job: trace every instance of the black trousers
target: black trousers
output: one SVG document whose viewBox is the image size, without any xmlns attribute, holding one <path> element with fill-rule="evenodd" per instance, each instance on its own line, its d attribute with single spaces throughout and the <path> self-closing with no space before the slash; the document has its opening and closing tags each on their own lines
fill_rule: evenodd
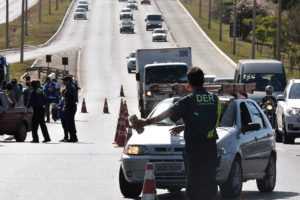
<svg viewBox="0 0 300 200">
<path fill-rule="evenodd" d="M 48 132 L 47 127 L 45 123 L 44 114 L 45 114 L 44 109 L 43 107 L 33 108 L 32 125 L 32 136 L 34 141 L 39 141 L 38 133 L 37 135 L 39 125 L 40 125 L 44 139 L 47 140 L 51 139 L 50 138 Z"/>
<path fill-rule="evenodd" d="M 61 122 L 64 132 L 64 139 L 67 140 L 69 139 L 68 131 L 67 120 L 66 118 L 61 118 Z"/>
<path fill-rule="evenodd" d="M 187 187 L 186 191 L 188 200 L 208 200 L 212 199 L 215 195 L 217 191 L 216 177 L 217 157 L 217 150 L 216 139 L 194 138 L 192 140 L 186 141 L 184 152 L 184 160 L 187 173 Z"/>
<path fill-rule="evenodd" d="M 76 127 L 75 124 L 75 115 L 77 110 L 77 106 L 76 104 L 74 105 L 70 105 L 67 109 L 66 107 L 67 121 L 66 119 L 67 123 L 67 128 L 70 135 L 70 140 L 78 140 L 76 133 L 77 133 Z"/>
</svg>

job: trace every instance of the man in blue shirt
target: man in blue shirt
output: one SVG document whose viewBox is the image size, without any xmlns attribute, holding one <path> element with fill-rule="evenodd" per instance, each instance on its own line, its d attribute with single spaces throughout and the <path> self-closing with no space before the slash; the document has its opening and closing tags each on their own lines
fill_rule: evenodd
<svg viewBox="0 0 300 200">
<path fill-rule="evenodd" d="M 184 159 L 187 175 L 187 198 L 190 200 L 209 200 L 213 198 L 217 191 L 216 177 L 217 157 L 217 149 L 216 140 L 218 137 L 216 132 L 216 128 L 218 125 L 221 112 L 221 103 L 217 96 L 206 91 L 203 86 L 204 80 L 204 76 L 203 72 L 200 68 L 194 67 L 187 72 L 187 78 L 190 86 L 193 92 L 177 101 L 174 105 L 164 112 L 156 117 L 145 120 L 146 119 L 141 119 L 138 123 L 140 127 L 156 123 L 164 119 L 169 117 L 175 122 L 182 118 L 184 122 L 184 125 L 177 126 L 171 129 L 171 135 L 175 135 L 184 130 L 185 145 L 184 154 Z"/>
<path fill-rule="evenodd" d="M 47 98 L 46 110 L 47 122 L 50 122 L 50 107 L 51 103 L 57 103 L 58 91 L 59 87 L 58 86 L 55 82 L 52 82 L 50 77 L 47 77 L 46 79 L 46 83 L 43 88 L 45 92 L 45 94 Z"/>
</svg>

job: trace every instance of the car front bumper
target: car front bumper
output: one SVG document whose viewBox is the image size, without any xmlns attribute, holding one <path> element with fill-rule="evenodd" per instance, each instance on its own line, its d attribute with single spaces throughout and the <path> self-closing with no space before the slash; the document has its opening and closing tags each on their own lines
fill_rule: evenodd
<svg viewBox="0 0 300 200">
<path fill-rule="evenodd" d="M 78 15 L 74 15 L 74 19 L 86 19 L 86 15 L 82 14 L 76 14 Z"/>
<path fill-rule="evenodd" d="M 166 37 L 164 36 L 156 36 L 151 38 L 154 40 L 166 40 Z"/>
<path fill-rule="evenodd" d="M 300 137 L 300 115 L 286 115 L 284 119 L 285 119 L 286 128 L 287 130 L 287 134 L 292 137 L 296 138 Z"/>
<path fill-rule="evenodd" d="M 128 63 L 127 66 L 129 70 L 136 70 L 136 64 L 134 63 Z"/>
<path fill-rule="evenodd" d="M 150 30 L 157 28 L 162 28 L 162 25 L 160 24 L 147 24 L 147 29 Z"/>
</svg>

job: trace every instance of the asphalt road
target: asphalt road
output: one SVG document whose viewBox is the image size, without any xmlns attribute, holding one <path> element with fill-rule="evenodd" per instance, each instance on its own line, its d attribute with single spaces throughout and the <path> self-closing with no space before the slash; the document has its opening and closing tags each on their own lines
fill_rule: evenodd
<svg viewBox="0 0 300 200">
<path fill-rule="evenodd" d="M 21 10 L 22 12 L 21 6 L 22 4 L 20 0 L 9 0 L 9 21 L 12 21 L 17 18 L 21 15 Z M 0 0 L 0 11 L 1 9 L 0 18 L 0 24 L 5 23 L 6 23 L 6 0 Z M 28 9 L 35 5 L 38 1 L 39 0 L 28 0 Z"/>
<path fill-rule="evenodd" d="M 190 44 L 193 49 L 193 65 L 206 66 L 207 73 L 217 72 L 224 76 L 231 75 L 232 67 L 226 65 L 222 57 L 216 55 L 214 50 L 208 44 L 204 50 L 197 44 L 206 43 L 198 31 L 190 24 L 190 20 L 183 12 L 175 0 L 158 0 L 158 4 L 165 15 L 166 21 L 175 39 L 168 42 L 151 42 L 151 32 L 146 32 L 144 20 L 146 13 L 158 11 L 155 6 L 139 5 L 139 10 L 134 11 L 135 25 L 135 34 L 119 34 L 119 10 L 126 5 L 115 0 L 91 0 L 90 9 L 87 21 L 74 21 L 71 16 L 57 40 L 47 47 L 39 48 L 25 54 L 27 59 L 53 52 L 60 52 L 81 49 L 80 70 L 80 77 L 83 89 L 81 97 L 86 99 L 87 109 L 89 113 L 85 114 L 78 112 L 76 118 L 78 133 L 79 143 L 71 144 L 56 142 L 64 137 L 60 123 L 51 122 L 48 126 L 52 141 L 48 144 L 15 143 L 14 141 L 4 141 L 0 143 L 0 169 L 1 173 L 0 188 L 1 199 L 10 200 L 62 200 L 69 199 L 74 200 L 123 199 L 118 187 L 118 173 L 122 149 L 114 148 L 112 144 L 115 133 L 120 101 L 119 93 L 121 84 L 123 84 L 130 115 L 138 112 L 137 107 L 136 81 L 133 74 L 127 74 L 126 57 L 129 52 L 138 48 L 172 47 L 179 44 L 185 46 Z M 294 145 L 278 145 L 278 168 L 277 185 L 274 193 L 268 194 L 262 194 L 258 192 L 254 181 L 244 184 L 243 193 L 239 199 L 249 200 L 266 199 L 299 199 L 299 190 L 300 175 L 298 171 L 300 164 L 299 142 Z M 177 194 L 170 194 L 163 190 L 158 190 L 159 199 L 171 200 L 183 199 L 184 192 Z M 108 102 L 110 114 L 102 114 L 104 98 L 108 98 Z M 17 59 L 19 55 L 9 52 L 9 59 Z M 181 16 L 181 20 L 178 24 L 174 18 L 177 14 Z M 205 49 L 206 53 L 203 59 L 201 55 Z M 222 199 L 219 193 L 216 199 Z M 27 141 L 32 140 L 29 135 Z M 190 34 L 186 38 L 185 34 Z"/>
</svg>

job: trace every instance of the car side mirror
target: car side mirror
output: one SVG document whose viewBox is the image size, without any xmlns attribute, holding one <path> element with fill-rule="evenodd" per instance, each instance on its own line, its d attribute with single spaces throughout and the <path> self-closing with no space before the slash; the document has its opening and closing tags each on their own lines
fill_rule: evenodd
<svg viewBox="0 0 300 200">
<path fill-rule="evenodd" d="M 284 101 L 285 99 L 283 95 L 278 95 L 276 98 L 277 101 Z"/>
<path fill-rule="evenodd" d="M 136 81 L 140 81 L 140 73 L 136 73 Z"/>
<path fill-rule="evenodd" d="M 248 125 L 242 128 L 242 133 L 243 133 L 251 131 L 256 131 L 260 129 L 261 127 L 262 126 L 258 123 L 249 123 Z"/>
<path fill-rule="evenodd" d="M 129 56 L 125 57 L 128 59 L 129 59 Z"/>
</svg>

